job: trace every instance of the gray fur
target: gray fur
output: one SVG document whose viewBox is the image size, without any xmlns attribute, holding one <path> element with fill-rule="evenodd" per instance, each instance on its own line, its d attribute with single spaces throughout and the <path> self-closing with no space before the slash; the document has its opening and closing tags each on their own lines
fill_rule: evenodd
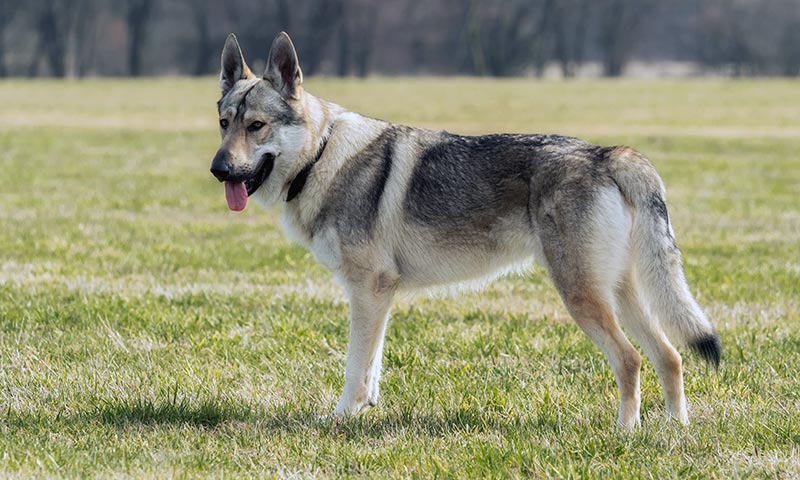
<svg viewBox="0 0 800 480">
<path fill-rule="evenodd" d="M 374 141 L 352 158 L 348 159 L 326 195 L 323 208 L 315 220 L 313 230 L 318 231 L 327 227 L 335 228 L 344 242 L 358 244 L 371 237 L 377 217 L 380 203 L 386 184 L 389 180 L 394 154 L 395 141 L 398 135 L 402 135 L 406 127 L 392 126 L 383 131 Z"/>
</svg>

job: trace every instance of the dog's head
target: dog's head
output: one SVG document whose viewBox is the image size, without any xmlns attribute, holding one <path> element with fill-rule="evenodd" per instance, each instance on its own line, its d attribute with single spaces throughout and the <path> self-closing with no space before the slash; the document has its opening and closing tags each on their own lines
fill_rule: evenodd
<svg viewBox="0 0 800 480">
<path fill-rule="evenodd" d="M 236 37 L 232 33 L 227 39 L 222 53 L 220 82 L 221 98 L 218 103 L 219 123 L 222 143 L 211 164 L 211 173 L 225 185 L 226 199 L 231 210 L 239 211 L 245 208 L 248 199 L 251 195 L 266 206 L 276 201 L 289 175 L 297 170 L 296 165 L 306 137 L 307 125 L 303 111 L 302 75 L 295 49 L 288 35 L 282 32 L 273 42 L 263 77 L 256 77 L 246 64 Z"/>
</svg>

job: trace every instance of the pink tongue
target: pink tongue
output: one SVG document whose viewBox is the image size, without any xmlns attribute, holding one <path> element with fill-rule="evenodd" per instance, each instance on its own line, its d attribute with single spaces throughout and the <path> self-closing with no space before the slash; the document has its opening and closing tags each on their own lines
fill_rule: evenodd
<svg viewBox="0 0 800 480">
<path fill-rule="evenodd" d="M 242 211 L 246 206 L 248 199 L 247 191 L 244 182 L 234 183 L 226 181 L 224 183 L 226 199 L 230 210 L 235 211 Z"/>
</svg>

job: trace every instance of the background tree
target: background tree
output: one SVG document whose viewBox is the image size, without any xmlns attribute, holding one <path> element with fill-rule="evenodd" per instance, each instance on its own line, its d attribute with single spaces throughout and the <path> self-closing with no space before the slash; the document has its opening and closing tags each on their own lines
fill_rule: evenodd
<svg viewBox="0 0 800 480">
<path fill-rule="evenodd" d="M 8 75 L 8 73 L 5 61 L 5 37 L 8 25 L 13 21 L 20 6 L 19 2 L 12 0 L 0 0 L 0 77 L 4 77 Z"/>
<path fill-rule="evenodd" d="M 656 2 L 649 0 L 599 0 L 594 3 L 599 11 L 597 17 L 599 21 L 599 37 L 598 46 L 601 52 L 604 76 L 614 77 L 621 76 L 631 54 L 633 48 L 638 40 L 639 28 L 644 16 L 655 8 Z"/>
<path fill-rule="evenodd" d="M 153 13 L 154 4 L 154 0 L 126 0 L 125 8 L 125 17 L 128 29 L 128 66 L 129 74 L 133 76 L 139 76 L 142 72 L 142 55 L 144 48 L 146 37 L 148 24 Z"/>
<path fill-rule="evenodd" d="M 545 58 L 543 46 L 547 24 L 547 19 L 554 6 L 555 0 L 509 0 L 502 2 L 487 0 L 467 0 L 466 5 L 466 18 L 464 19 L 466 42 L 472 64 L 472 72 L 478 74 L 488 74 L 494 76 L 507 76 L 520 73 L 524 67 L 533 64 L 540 74 Z"/>
<path fill-rule="evenodd" d="M 590 0 L 562 0 L 555 3 L 550 12 L 552 17 L 550 34 L 552 35 L 553 56 L 560 68 L 563 77 L 567 78 L 575 76 L 577 67 L 583 62 L 586 43 L 586 33 L 590 17 Z"/>
<path fill-rule="evenodd" d="M 212 42 L 209 23 L 209 13 L 210 9 L 209 0 L 185 0 L 189 9 L 189 16 L 196 35 L 194 46 L 194 54 L 195 58 L 192 73 L 194 75 L 203 75 L 208 73 L 210 67 L 209 62 L 216 47 Z"/>
<path fill-rule="evenodd" d="M 41 64 L 43 60 L 49 68 L 49 73 L 55 77 L 64 77 L 66 73 L 66 56 L 73 16 L 71 15 L 77 2 L 73 0 L 38 0 L 31 3 L 37 37 L 37 43 L 29 68 L 29 76 L 38 75 Z"/>
<path fill-rule="evenodd" d="M 75 0 L 75 5 L 73 9 L 73 53 L 74 63 L 73 70 L 75 75 L 79 77 L 84 77 L 92 66 L 95 52 L 97 39 L 96 35 L 97 29 L 97 24 L 96 19 L 99 12 L 100 5 L 98 0 Z"/>
<path fill-rule="evenodd" d="M 326 54 L 330 53 L 330 43 L 337 28 L 340 24 L 343 16 L 345 0 L 319 0 L 315 2 L 308 2 L 304 5 L 306 24 L 298 33 L 297 39 L 300 40 L 299 54 L 303 60 L 303 72 L 311 76 L 317 73 Z"/>
<path fill-rule="evenodd" d="M 800 75 L 800 21 L 794 21 L 785 26 L 782 34 L 780 52 L 781 73 L 788 76 L 796 76 Z"/>
<path fill-rule="evenodd" d="M 368 75 L 370 67 L 370 62 L 374 44 L 374 36 L 376 31 L 378 18 L 376 0 L 343 0 L 339 17 L 339 25 L 336 33 L 337 39 L 337 62 L 336 73 L 340 76 L 346 76 L 354 73 L 360 77 L 364 77 Z"/>
<path fill-rule="evenodd" d="M 694 72 L 736 75 L 797 75 L 800 16 L 799 0 L 226 0 L 0 0 L 0 75 L 96 75 L 185 74 L 200 75 L 216 73 L 221 45 L 229 32 L 235 32 L 254 70 L 261 70 L 274 34 L 284 29 L 294 38 L 306 75 L 431 74 L 444 75 L 461 74 L 498 76 L 550 74 L 557 67 L 562 78 L 599 71 L 608 76 L 621 76 L 630 60 L 661 65 L 673 63 L 692 64 Z"/>
</svg>

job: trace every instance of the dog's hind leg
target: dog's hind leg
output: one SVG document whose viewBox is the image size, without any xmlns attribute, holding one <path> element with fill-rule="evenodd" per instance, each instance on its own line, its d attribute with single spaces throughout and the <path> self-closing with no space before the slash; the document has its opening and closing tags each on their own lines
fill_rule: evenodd
<svg viewBox="0 0 800 480">
<path fill-rule="evenodd" d="M 620 393 L 620 402 L 617 423 L 623 430 L 632 430 L 640 421 L 640 396 L 639 373 L 641 361 L 640 355 L 626 337 L 615 320 L 611 303 L 589 285 L 575 285 L 579 288 L 559 288 L 568 311 L 579 326 L 605 354 L 615 377 Z"/>
<path fill-rule="evenodd" d="M 586 266 L 579 257 L 562 255 L 557 259 L 557 251 L 545 245 L 545 253 L 552 278 L 570 314 L 579 326 L 604 353 L 614 374 L 620 393 L 620 402 L 617 423 L 624 430 L 632 430 L 640 420 L 640 393 L 639 376 L 641 357 L 622 331 L 614 316 L 613 297 L 610 290 L 604 288 L 600 282 L 593 278 L 587 278 Z"/>
<path fill-rule="evenodd" d="M 628 239 L 630 228 L 630 221 L 619 193 L 611 189 L 597 189 L 589 199 L 586 193 L 590 188 L 579 185 L 576 191 L 567 191 L 562 195 L 557 194 L 551 203 L 543 205 L 538 211 L 539 237 L 550 274 L 570 314 L 579 326 L 604 353 L 614 374 L 620 393 L 620 402 L 617 423 L 622 429 L 629 430 L 639 423 L 640 399 L 639 373 L 641 357 L 622 331 L 616 320 L 614 290 L 630 264 Z"/>
<path fill-rule="evenodd" d="M 350 330 L 345 372 L 345 386 L 334 413 L 337 416 L 356 414 L 365 404 L 374 405 L 377 401 L 380 376 L 382 349 L 390 305 L 393 297 L 393 290 L 389 289 L 382 290 L 357 286 L 350 288 Z"/>
<path fill-rule="evenodd" d="M 669 415 L 685 424 L 689 422 L 686 401 L 684 394 L 682 372 L 682 363 L 680 355 L 670 342 L 654 318 L 647 313 L 643 307 L 636 288 L 636 283 L 633 275 L 630 271 L 623 282 L 618 288 L 616 294 L 619 320 L 628 333 L 632 336 L 644 351 L 646 356 L 650 359 L 659 378 L 665 397 L 666 408 Z"/>
</svg>

